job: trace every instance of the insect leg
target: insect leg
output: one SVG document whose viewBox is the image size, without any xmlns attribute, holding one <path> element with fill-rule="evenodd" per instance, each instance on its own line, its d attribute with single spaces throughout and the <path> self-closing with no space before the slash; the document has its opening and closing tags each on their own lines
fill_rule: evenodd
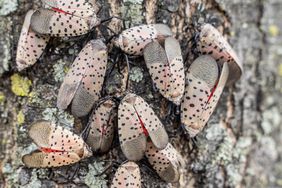
<svg viewBox="0 0 282 188">
<path fill-rule="evenodd" d="M 128 89 L 129 83 L 129 75 L 130 69 L 128 57 L 125 53 L 124 55 L 127 66 L 128 71 L 127 69 L 128 73 L 126 83 L 126 91 Z"/>
<path fill-rule="evenodd" d="M 94 175 L 96 177 L 98 177 L 106 173 L 113 165 L 112 161 L 109 165 L 104 168 L 102 172 L 99 173 Z"/>
<path fill-rule="evenodd" d="M 70 181 L 72 181 L 77 173 L 78 173 L 80 167 L 78 162 L 76 165 L 75 163 L 76 166 L 74 172 L 69 176 L 67 176 L 67 179 Z M 67 174 L 69 170 L 72 170 L 72 168 L 70 167 L 67 172 Z"/>
<path fill-rule="evenodd" d="M 102 24 L 106 23 L 110 21 L 114 18 L 119 19 L 123 21 L 125 21 L 125 19 L 115 16 L 111 16 L 111 17 L 101 20 L 100 24 Z"/>
<path fill-rule="evenodd" d="M 114 161 L 110 159 L 111 160 L 103 160 L 98 162 L 104 162 L 108 161 L 111 163 L 109 165 L 105 167 L 103 171 L 99 173 L 94 175 L 96 177 L 100 176 L 106 173 L 110 168 L 114 166 L 118 167 L 120 164 L 119 162 Z"/>
</svg>

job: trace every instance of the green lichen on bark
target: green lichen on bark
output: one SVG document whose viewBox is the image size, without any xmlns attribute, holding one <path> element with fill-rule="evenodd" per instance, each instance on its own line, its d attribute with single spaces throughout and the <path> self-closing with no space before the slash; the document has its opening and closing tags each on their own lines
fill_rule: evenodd
<svg viewBox="0 0 282 188">
<path fill-rule="evenodd" d="M 32 84 L 31 80 L 28 79 L 28 78 L 20 76 L 19 74 L 15 74 L 11 76 L 11 89 L 15 95 L 20 96 L 28 96 L 30 91 L 30 88 Z"/>
<path fill-rule="evenodd" d="M 0 16 L 4 16 L 9 14 L 16 10 L 18 5 L 18 4 L 17 0 L 0 0 Z"/>
<path fill-rule="evenodd" d="M 25 121 L 25 116 L 22 110 L 20 110 L 17 115 L 17 123 L 18 125 L 22 125 Z"/>
<path fill-rule="evenodd" d="M 90 188 L 95 188 L 99 187 L 101 188 L 105 188 L 109 187 L 107 185 L 106 174 L 102 174 L 100 175 L 101 171 L 102 173 L 104 169 L 105 168 L 103 164 L 105 164 L 102 162 L 95 162 L 93 163 L 88 165 L 88 170 L 89 170 L 87 174 L 84 178 L 85 184 Z"/>
<path fill-rule="evenodd" d="M 124 6 L 122 8 L 122 15 L 125 20 L 126 20 L 127 26 L 128 27 L 130 26 L 127 24 L 135 25 L 139 25 L 144 22 L 143 21 L 144 19 L 142 13 L 143 15 L 143 7 L 142 5 L 143 1 L 141 0 L 125 0 L 124 2 Z"/>
<path fill-rule="evenodd" d="M 3 104 L 4 103 L 6 98 L 4 93 L 2 92 L 0 92 L 0 104 Z"/>
<path fill-rule="evenodd" d="M 12 44 L 11 43 L 11 24 L 12 26 L 11 18 L 7 17 L 4 17 L 0 16 L 0 34 L 1 32 L 0 39 L 0 55 L 1 59 L 0 68 L 0 77 L 4 72 L 9 70 L 9 66 L 11 59 L 11 54 L 10 52 Z"/>
<path fill-rule="evenodd" d="M 143 76 L 142 69 L 138 67 L 133 67 L 130 71 L 129 76 L 130 74 L 129 79 L 131 80 L 138 83 L 139 82 L 143 80 Z"/>
<path fill-rule="evenodd" d="M 173 13 L 166 11 L 166 1 L 162 2 L 162 7 L 157 9 L 156 20 L 168 20 L 167 24 L 171 24 L 172 28 L 179 28 L 175 36 L 182 36 L 189 31 L 190 23 L 184 22 L 185 26 L 181 28 L 181 20 L 188 17 L 193 9 L 199 9 L 200 17 L 211 16 L 211 22 L 218 17 L 213 17 L 213 12 L 227 16 L 231 24 L 223 23 L 226 35 L 230 31 L 229 40 L 245 63 L 245 72 L 242 78 L 231 91 L 227 89 L 208 125 L 197 137 L 197 146 L 193 153 L 187 153 L 186 142 L 174 142 L 181 153 L 186 155 L 191 163 L 187 163 L 187 171 L 194 176 L 196 186 L 201 187 L 277 187 L 282 186 L 281 139 L 281 95 L 282 91 L 281 38 L 282 25 L 280 20 L 282 4 L 280 0 L 266 0 L 252 1 L 236 0 L 232 1 L 218 0 L 207 1 L 180 1 L 177 12 Z M 32 170 L 23 167 L 21 156 L 32 151 L 37 148 L 27 135 L 29 124 L 38 119 L 44 119 L 58 122 L 72 130 L 75 118 L 67 112 L 59 111 L 56 107 L 56 97 L 59 87 L 67 68 L 71 64 L 72 56 L 78 52 L 70 48 L 66 54 L 61 54 L 61 59 L 42 66 L 34 65 L 42 70 L 32 67 L 22 73 L 18 74 L 23 82 L 27 79 L 33 83 L 27 82 L 29 87 L 22 86 L 22 83 L 11 82 L 11 76 L 15 74 L 13 49 L 17 42 L 20 26 L 15 27 L 15 23 L 21 23 L 28 8 L 39 5 L 39 1 L 30 2 L 24 1 L 18 5 L 16 0 L 0 0 L 0 55 L 1 59 L 0 68 L 0 99 L 1 133 L 8 134 L 1 141 L 1 146 L 5 145 L 7 148 L 1 150 L 5 151 L 2 171 L 8 187 L 41 187 L 47 182 L 54 186 L 57 184 L 48 178 L 48 169 Z M 163 98 L 156 92 L 151 91 L 149 75 L 145 70 L 145 66 L 138 64 L 131 69 L 130 76 L 134 91 L 140 93 L 159 112 L 168 106 L 162 104 Z M 126 20 L 126 26 L 144 23 L 144 11 L 145 1 L 137 0 L 126 0 L 121 11 L 123 16 Z M 103 163 L 97 162 L 86 163 L 87 168 L 83 177 L 79 176 L 84 184 L 90 187 L 103 186 L 107 183 L 108 176 L 95 177 L 93 176 L 104 169 Z M 141 167 L 143 181 L 144 185 L 166 186 L 165 182 L 160 182 L 157 176 L 152 175 L 146 168 Z M 229 121 L 225 119 L 227 107 L 235 105 Z M 115 71 L 112 80 L 120 80 L 122 76 Z M 111 155 L 116 159 L 121 157 L 115 148 Z M 182 46 L 186 45 L 188 38 L 180 37 Z M 116 88 L 113 84 L 106 89 L 113 93 Z M 14 93 L 11 89 L 13 85 L 20 86 L 18 90 Z M 221 125 L 220 120 L 229 124 L 228 128 Z M 166 127 L 171 126 L 171 122 L 167 122 L 163 119 Z M 50 57 L 44 56 L 43 63 Z M 175 137 L 174 133 L 169 135 Z M 187 48 L 182 48 L 184 52 Z M 112 171 L 109 176 L 113 175 Z"/>
<path fill-rule="evenodd" d="M 68 71 L 68 66 L 67 68 L 66 64 L 70 64 L 61 60 L 58 61 L 58 62 L 53 65 L 53 70 L 54 70 L 53 74 L 55 81 L 62 83 L 61 82 L 63 81 L 64 77 Z"/>
</svg>

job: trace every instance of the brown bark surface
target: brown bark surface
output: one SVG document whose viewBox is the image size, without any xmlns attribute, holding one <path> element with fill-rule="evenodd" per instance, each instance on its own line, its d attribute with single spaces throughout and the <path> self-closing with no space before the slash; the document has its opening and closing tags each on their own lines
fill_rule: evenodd
<svg viewBox="0 0 282 188">
<path fill-rule="evenodd" d="M 195 142 L 196 146 L 191 152 L 191 141 L 178 128 L 177 117 L 166 118 L 169 104 L 158 92 L 153 90 L 151 80 L 142 58 L 132 58 L 129 73 L 129 85 L 131 90 L 145 99 L 157 113 L 168 131 L 171 142 L 183 156 L 186 162 L 182 169 L 179 183 L 173 184 L 164 183 L 143 159 L 138 163 L 141 169 L 143 187 L 282 187 L 282 181 L 282 134 L 281 121 L 282 64 L 281 60 L 282 54 L 282 2 L 278 0 L 167 0 L 160 1 L 154 0 L 109 0 L 100 2 L 102 9 L 99 16 L 106 18 L 115 15 L 125 19 L 125 27 L 146 23 L 167 23 L 181 43 L 186 69 L 195 57 L 192 52 L 192 43 L 188 43 L 189 39 L 195 34 L 194 26 L 205 22 L 212 23 L 223 33 L 243 61 L 244 72 L 240 80 L 234 85 L 225 89 L 217 108 L 206 127 L 197 137 Z M 100 26 L 90 35 L 73 38 L 53 38 L 38 63 L 22 72 L 17 72 L 15 62 L 17 43 L 25 14 L 30 9 L 38 8 L 42 3 L 38 0 L 0 0 L 0 159 L 0 186 L 8 187 L 108 187 L 117 168 L 125 159 L 118 145 L 118 139 L 114 140 L 113 148 L 109 153 L 84 160 L 77 165 L 53 169 L 29 169 L 23 166 L 20 157 L 36 148 L 27 135 L 27 129 L 32 122 L 42 119 L 62 122 L 63 126 L 68 123 L 78 134 L 87 120 L 74 118 L 67 112 L 60 111 L 55 107 L 58 90 L 66 71 L 82 47 L 89 39 L 112 35 L 104 26 Z M 121 71 L 124 77 L 119 74 L 116 67 L 105 85 L 106 94 L 123 94 L 127 72 L 125 64 L 121 61 Z M 108 25 L 118 34 L 124 27 L 120 20 L 114 19 Z M 94 176 L 101 173 L 109 164 L 113 164 L 102 176 Z M 111 58 L 116 57 L 115 50 L 112 50 Z M 109 62 L 109 68 L 114 64 Z M 73 178 L 66 177 L 75 174 Z M 78 166 L 78 172 L 74 173 Z"/>
</svg>

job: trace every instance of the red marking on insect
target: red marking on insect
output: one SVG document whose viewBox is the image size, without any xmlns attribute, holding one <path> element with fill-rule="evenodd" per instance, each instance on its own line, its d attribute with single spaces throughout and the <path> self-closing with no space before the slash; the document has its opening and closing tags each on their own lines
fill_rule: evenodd
<svg viewBox="0 0 282 188">
<path fill-rule="evenodd" d="M 52 10 L 56 12 L 61 12 L 59 13 L 67 14 L 71 15 L 71 14 L 61 9 L 54 7 L 52 7 Z"/>
<path fill-rule="evenodd" d="M 102 135 L 106 135 L 107 127 L 104 125 L 102 126 L 100 132 L 101 130 Z"/>
<path fill-rule="evenodd" d="M 50 148 L 41 147 L 39 148 L 42 152 L 46 153 L 57 152 L 65 152 L 62 150 L 55 150 Z"/>
<path fill-rule="evenodd" d="M 209 97 L 208 98 L 207 104 L 209 102 L 212 97 L 213 96 L 218 84 L 218 80 L 217 82 L 213 88 Z"/>
<path fill-rule="evenodd" d="M 138 113 L 136 112 L 137 115 L 142 128 L 143 132 L 147 138 L 148 135 L 149 137 L 149 134 L 146 128 L 145 127 L 145 126 Z"/>
</svg>

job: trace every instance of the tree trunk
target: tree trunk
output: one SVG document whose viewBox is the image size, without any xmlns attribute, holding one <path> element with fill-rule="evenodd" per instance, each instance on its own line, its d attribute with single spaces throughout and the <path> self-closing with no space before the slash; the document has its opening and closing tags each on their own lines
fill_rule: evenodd
<svg viewBox="0 0 282 188">
<path fill-rule="evenodd" d="M 192 43 L 187 43 L 195 33 L 194 26 L 205 22 L 212 23 L 227 37 L 244 64 L 244 72 L 240 80 L 234 85 L 225 89 L 217 108 L 206 127 L 196 138 L 194 149 L 191 151 L 191 143 L 181 131 L 176 131 L 179 126 L 177 122 L 177 117 L 165 118 L 168 111 L 168 103 L 158 92 L 153 90 L 150 77 L 142 58 L 133 59 L 129 74 L 129 85 L 131 90 L 145 99 L 160 117 L 169 133 L 170 141 L 184 157 L 186 163 L 181 172 L 181 177 L 179 183 L 173 184 L 167 184 L 163 182 L 144 160 L 138 163 L 141 169 L 142 179 L 142 187 L 282 187 L 282 164 L 281 159 L 282 151 L 281 108 L 282 64 L 278 61 L 282 56 L 281 28 L 282 4 L 280 0 L 168 0 L 161 1 L 153 0 L 126 0 L 122 2 L 118 0 L 107 0 L 99 3 L 103 5 L 100 15 L 103 19 L 113 15 L 125 18 L 125 27 L 146 23 L 165 23 L 169 25 L 177 38 L 181 42 L 186 70 L 195 57 L 192 52 Z M 107 33 L 105 26 L 100 26 L 92 35 L 70 38 L 52 39 L 39 62 L 22 72 L 17 72 L 15 62 L 17 43 L 25 14 L 30 9 L 35 9 L 41 6 L 40 0 L 0 0 L 0 55 L 1 59 L 0 70 L 0 154 L 1 174 L 0 185 L 4 187 L 53 187 L 57 186 L 86 187 L 108 187 L 119 164 L 126 160 L 121 151 L 118 144 L 118 139 L 114 140 L 113 148 L 109 153 L 84 160 L 77 165 L 52 169 L 28 169 L 22 165 L 21 156 L 37 148 L 28 136 L 27 130 L 31 123 L 37 120 L 43 119 L 55 121 L 70 125 L 75 124 L 74 129 L 78 134 L 88 119 L 76 119 L 67 112 L 60 111 L 55 107 L 58 90 L 67 69 L 88 39 L 104 36 L 108 37 L 113 33 Z M 105 85 L 106 94 L 122 93 L 125 82 L 116 67 Z M 108 25 L 118 34 L 123 28 L 121 20 L 114 19 Z M 108 165 L 112 165 L 105 173 L 99 176 L 94 175 L 101 173 Z M 128 75 L 126 68 L 121 63 L 123 75 Z M 113 65 L 109 61 L 109 68 Z"/>
</svg>

